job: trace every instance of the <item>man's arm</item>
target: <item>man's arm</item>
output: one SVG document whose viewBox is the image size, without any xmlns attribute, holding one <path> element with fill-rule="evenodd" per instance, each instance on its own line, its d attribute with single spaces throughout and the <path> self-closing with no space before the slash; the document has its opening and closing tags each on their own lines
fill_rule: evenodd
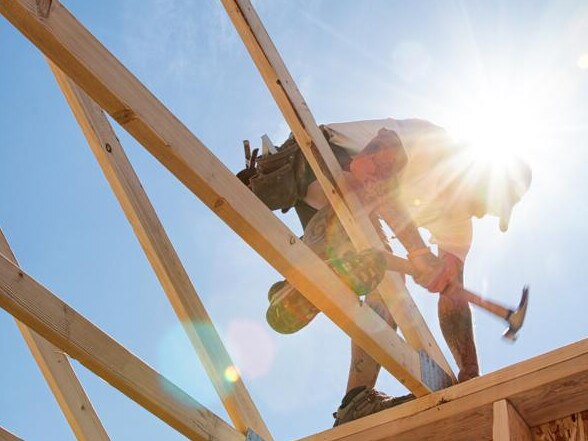
<svg viewBox="0 0 588 441">
<path fill-rule="evenodd" d="M 432 241 L 438 245 L 438 254 L 441 261 L 443 270 L 429 287 L 431 291 L 443 292 L 453 284 L 463 285 L 463 272 L 465 260 L 471 246 L 473 229 L 471 218 L 464 216 L 455 216 L 452 218 L 444 218 L 426 226 L 432 236 Z"/>
<path fill-rule="evenodd" d="M 450 252 L 446 251 L 439 247 L 439 258 L 443 265 L 443 269 L 431 286 L 431 291 L 443 293 L 454 285 L 463 286 L 463 279 L 465 262 Z"/>
<path fill-rule="evenodd" d="M 408 156 L 400 139 L 395 131 L 382 128 L 377 134 L 350 163 L 350 170 L 361 189 L 361 197 L 365 205 L 375 206 L 371 213 L 382 218 L 390 227 L 408 252 L 409 258 L 420 274 L 415 280 L 420 284 L 427 287 L 433 282 L 441 270 L 441 263 L 425 244 L 417 228 L 406 209 L 396 196 L 397 175 L 404 168 L 408 161 Z"/>
<path fill-rule="evenodd" d="M 402 203 L 398 200 L 394 198 L 389 198 L 386 202 L 376 209 L 375 213 L 385 221 L 390 227 L 398 239 L 407 251 L 408 257 L 411 262 L 419 272 L 419 275 L 415 277 L 415 281 L 432 292 L 440 292 L 438 278 L 443 271 L 443 266 L 444 262 L 435 256 L 423 240 L 416 226 Z"/>
</svg>

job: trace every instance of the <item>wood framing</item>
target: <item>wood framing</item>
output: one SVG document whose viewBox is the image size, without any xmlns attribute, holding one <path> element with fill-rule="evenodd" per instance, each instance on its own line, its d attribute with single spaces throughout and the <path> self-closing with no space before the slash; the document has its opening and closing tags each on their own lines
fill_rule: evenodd
<svg viewBox="0 0 588 441">
<path fill-rule="evenodd" d="M 94 102 L 50 61 L 50 66 L 97 160 L 134 231 L 166 294 L 216 390 L 237 430 L 244 434 L 249 427 L 268 441 L 273 440 L 270 434 L 241 379 L 229 381 L 225 373 L 234 366 L 211 320 L 146 194 L 113 129 L 99 106 Z"/>
<path fill-rule="evenodd" d="M 494 402 L 508 399 L 530 428 L 555 419 L 588 409 L 588 338 L 570 345 L 426 396 L 396 407 L 305 438 L 304 441 L 479 441 L 490 441 L 492 436 Z"/>
<path fill-rule="evenodd" d="M 48 18 L 39 17 L 33 0 L 0 0 L 0 12 L 28 38 L 67 75 L 236 232 L 359 345 L 418 397 L 448 384 L 437 380 L 443 377 L 437 364 L 425 359 L 393 332 L 377 314 L 359 302 L 356 297 L 323 262 L 281 222 L 176 118 L 57 1 L 53 1 Z"/>
<path fill-rule="evenodd" d="M 250 1 L 251 0 L 221 0 L 273 97 L 285 118 L 319 182 L 343 226 L 357 249 L 362 250 L 367 248 L 384 249 L 382 242 L 361 203 L 347 182 L 340 166 L 316 122 L 310 110 Z M 407 290 L 401 277 L 395 273 L 387 273 L 378 290 L 406 339 L 414 348 L 424 350 L 455 380 L 451 369 L 413 300 Z"/>
<path fill-rule="evenodd" d="M 493 441 L 533 441 L 533 437 L 529 427 L 520 415 L 516 409 L 512 406 L 508 400 L 501 400 L 493 403 L 493 422 L 492 437 Z"/>
<path fill-rule="evenodd" d="M 587 411 L 575 413 L 564 418 L 557 419 L 533 428 L 533 441 L 588 441 L 588 409 Z"/>
<path fill-rule="evenodd" d="M 167 379 L 159 374 L 33 279 L 2 255 L 0 255 L 0 306 L 17 319 L 75 359 L 130 398 L 190 439 L 205 441 L 242 441 L 246 438 Z"/>
<path fill-rule="evenodd" d="M 109 441 L 109 438 L 81 384 L 74 371 L 68 358 L 62 351 L 17 320 L 17 325 L 34 358 L 76 437 L 80 441 Z M 18 266 L 18 262 L 1 230 L 0 233 L 0 253 L 7 257 L 13 264 Z"/>
<path fill-rule="evenodd" d="M 23 441 L 22 439 L 16 436 L 9 432 L 5 429 L 0 426 L 0 441 Z"/>
</svg>

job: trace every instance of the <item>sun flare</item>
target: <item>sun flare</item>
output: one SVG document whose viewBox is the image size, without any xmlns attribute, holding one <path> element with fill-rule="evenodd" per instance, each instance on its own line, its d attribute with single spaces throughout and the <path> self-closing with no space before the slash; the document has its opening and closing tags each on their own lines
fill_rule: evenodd
<svg viewBox="0 0 588 441">
<path fill-rule="evenodd" d="M 472 150 L 473 154 L 480 160 L 500 163 L 514 154 L 529 159 L 540 141 L 539 133 L 541 125 L 541 120 L 537 111 L 543 107 L 536 97 L 531 98 L 519 97 L 513 94 L 488 94 L 473 100 L 470 106 L 459 115 L 455 116 L 449 126 L 449 131 L 458 141 L 466 143 Z"/>
</svg>

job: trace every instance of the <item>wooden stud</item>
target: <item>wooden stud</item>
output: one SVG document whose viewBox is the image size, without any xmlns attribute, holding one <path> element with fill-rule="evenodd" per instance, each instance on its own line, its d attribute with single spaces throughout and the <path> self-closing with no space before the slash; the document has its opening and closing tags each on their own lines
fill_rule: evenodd
<svg viewBox="0 0 588 441">
<path fill-rule="evenodd" d="M 508 400 L 501 400 L 493 403 L 493 441 L 533 441 L 532 434 L 527 424 Z"/>
<path fill-rule="evenodd" d="M 78 361 L 86 367 L 143 407 L 190 439 L 205 441 L 244 441 L 244 435 L 238 432 L 187 394 L 166 378 L 159 374 L 49 291 L 12 263 L 4 256 L 0 254 L 0 306 L 24 324 Z"/>
<path fill-rule="evenodd" d="M 343 172 L 289 71 L 273 43 L 250 0 L 221 0 L 221 1 L 262 76 L 275 101 L 282 112 L 313 171 L 343 226 L 357 249 L 362 250 L 367 248 L 384 249 L 383 243 L 359 200 L 344 177 Z M 452 370 L 410 295 L 407 290 L 401 277 L 395 273 L 388 272 L 378 291 L 410 344 L 417 349 L 425 350 L 455 382 Z"/>
<path fill-rule="evenodd" d="M 0 426 L 0 441 L 23 441 L 22 439 L 16 436 L 9 432 L 5 429 Z"/>
<path fill-rule="evenodd" d="M 17 320 L 16 322 L 21 333 L 68 422 L 77 439 L 81 441 L 109 441 L 109 438 L 94 409 L 71 365 L 70 361 L 62 351 Z M 2 231 L 0 232 L 0 254 L 2 254 L 15 265 L 19 265 Z"/>
<path fill-rule="evenodd" d="M 34 11 L 32 0 L 0 0 L 0 12 L 38 47 L 67 75 L 99 105 L 116 120 L 168 169 L 315 305 L 331 319 L 361 347 L 417 396 L 430 393 L 431 389 L 422 378 L 419 354 L 394 333 L 375 312 L 359 303 L 352 291 L 344 285 L 325 263 L 306 246 L 256 197 L 159 101 L 58 2 L 54 0 L 51 16 L 42 22 Z"/>
<path fill-rule="evenodd" d="M 225 374 L 230 369 L 234 369 L 234 365 L 178 256 L 111 125 L 98 105 L 92 100 L 51 62 L 48 62 L 97 160 L 121 206 L 133 228 L 142 247 L 204 367 L 237 430 L 244 434 L 249 427 L 268 441 L 272 440 L 270 433 L 262 419 L 241 378 L 229 380 Z"/>
<path fill-rule="evenodd" d="M 495 401 L 508 400 L 516 408 L 529 427 L 534 427 L 588 408 L 588 338 L 576 343 L 431 394 L 401 405 L 305 438 L 299 441 L 381 441 L 385 440 L 404 441 L 469 441 L 492 440 L 493 406 Z"/>
</svg>

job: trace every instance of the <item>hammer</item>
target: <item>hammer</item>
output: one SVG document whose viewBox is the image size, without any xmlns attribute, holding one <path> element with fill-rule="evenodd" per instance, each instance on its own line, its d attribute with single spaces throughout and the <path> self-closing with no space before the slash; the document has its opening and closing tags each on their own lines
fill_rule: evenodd
<svg viewBox="0 0 588 441">
<path fill-rule="evenodd" d="M 443 293 L 451 297 L 463 299 L 482 308 L 491 313 L 503 319 L 508 323 L 508 327 L 503 334 L 504 338 L 512 341 L 516 340 L 518 332 L 522 326 L 525 318 L 528 304 L 529 290 L 529 286 L 524 286 L 519 304 L 515 310 L 510 309 L 492 301 L 487 300 L 458 284 L 452 284 L 449 289 Z M 417 272 L 413 265 L 410 261 L 395 256 L 385 251 L 386 269 L 414 276 Z"/>
</svg>

